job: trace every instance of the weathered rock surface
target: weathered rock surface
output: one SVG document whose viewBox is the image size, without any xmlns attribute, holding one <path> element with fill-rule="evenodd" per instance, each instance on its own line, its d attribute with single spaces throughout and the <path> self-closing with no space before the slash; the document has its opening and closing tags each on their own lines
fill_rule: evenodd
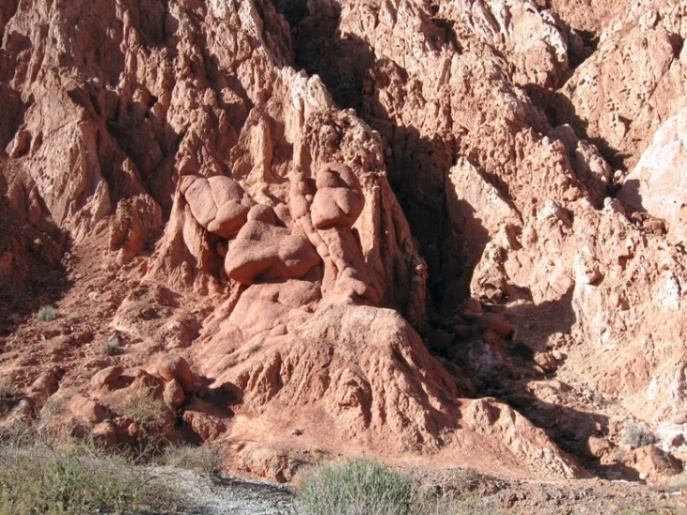
<svg viewBox="0 0 687 515">
<path fill-rule="evenodd" d="M 313 225 L 317 229 L 327 229 L 333 227 L 351 228 L 361 213 L 364 206 L 364 198 L 360 192 L 361 187 L 357 178 L 349 167 L 335 164 L 326 165 L 316 173 L 316 183 L 317 191 L 314 196 L 311 208 Z"/>
<path fill-rule="evenodd" d="M 246 221 L 252 202 L 237 182 L 226 176 L 215 176 L 208 179 L 198 176 L 186 175 L 180 179 L 180 189 L 189 204 L 192 213 L 197 222 L 210 232 L 225 239 L 235 236 Z"/>
<path fill-rule="evenodd" d="M 157 374 L 160 378 L 168 382 L 178 382 L 185 394 L 193 393 L 196 389 L 194 384 L 193 375 L 187 361 L 182 356 L 173 356 L 167 355 L 159 358 L 155 366 Z"/>
<path fill-rule="evenodd" d="M 557 120 L 565 120 L 572 123 L 580 136 L 597 144 L 614 166 L 633 167 L 650 142 L 653 134 L 666 119 L 675 114 L 685 106 L 686 55 L 682 42 L 687 35 L 684 20 L 686 14 L 684 3 L 679 1 L 647 0 L 622 6 L 622 2 L 608 6 L 617 13 L 606 25 L 595 30 L 598 36 L 598 45 L 595 52 L 578 68 L 556 97 L 553 111 Z"/>
<path fill-rule="evenodd" d="M 288 229 L 257 220 L 251 220 L 241 229 L 236 238 L 231 244 L 225 260 L 225 271 L 230 278 L 246 285 L 253 284 L 256 280 L 273 281 L 303 278 L 321 261 L 314 248 L 304 236 L 290 233 Z"/>
<path fill-rule="evenodd" d="M 634 417 L 653 427 L 681 426 L 687 407 L 684 343 L 687 339 L 684 183 L 685 5 L 673 0 L 581 4 L 578 1 L 281 0 L 10 2 L 0 9 L 0 372 L 38 405 L 41 367 L 64 370 L 45 385 L 43 397 L 78 390 L 68 409 L 105 442 L 139 443 L 144 433 L 125 405 L 144 393 L 165 408 L 154 424 L 174 442 L 174 411 L 193 437 L 216 442 L 230 452 L 235 466 L 283 480 L 293 478 L 294 450 L 319 449 L 331 454 L 377 453 L 392 461 L 431 455 L 446 466 L 462 463 L 512 477 L 576 477 L 586 474 L 575 459 L 599 472 L 615 445 L 620 445 L 620 427 Z M 660 476 L 656 452 L 612 462 Z M 120 354 L 105 356 L 97 344 L 115 331 L 124 341 Z M 60 318 L 46 321 L 32 315 L 40 306 L 57 302 Z"/>
<path fill-rule="evenodd" d="M 637 211 L 644 211 L 657 218 L 663 219 L 667 224 L 668 238 L 675 243 L 684 243 L 687 239 L 687 179 L 684 173 L 684 169 L 687 159 L 687 109 L 684 109 L 664 122 L 656 132 L 650 145 L 642 155 L 636 166 L 627 176 L 618 197 L 628 206 Z"/>
</svg>

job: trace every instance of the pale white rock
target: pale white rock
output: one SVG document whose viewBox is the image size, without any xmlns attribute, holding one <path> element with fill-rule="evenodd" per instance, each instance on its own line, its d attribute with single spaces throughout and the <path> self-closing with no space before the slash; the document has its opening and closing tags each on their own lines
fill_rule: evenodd
<svg viewBox="0 0 687 515">
<path fill-rule="evenodd" d="M 687 107 L 665 122 L 654 135 L 652 143 L 642 156 L 636 166 L 627 177 L 618 197 L 627 205 L 636 210 L 644 211 L 667 222 L 668 236 L 673 243 L 684 242 L 687 237 Z"/>
</svg>

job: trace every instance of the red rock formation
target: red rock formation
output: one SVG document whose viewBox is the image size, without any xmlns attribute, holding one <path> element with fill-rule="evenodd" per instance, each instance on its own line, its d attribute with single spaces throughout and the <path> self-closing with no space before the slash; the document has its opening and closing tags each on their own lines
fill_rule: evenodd
<svg viewBox="0 0 687 515">
<path fill-rule="evenodd" d="M 226 176 L 215 176 L 208 179 L 201 176 L 187 175 L 180 178 L 180 190 L 188 203 L 194 218 L 200 225 L 210 232 L 222 238 L 229 238 L 236 235 L 241 227 L 245 224 L 252 202 L 237 182 Z"/>
<path fill-rule="evenodd" d="M 684 389 L 684 192 L 679 173 L 684 106 L 686 14 L 679 1 L 643 0 L 630 6 L 595 3 L 582 13 L 577 1 L 444 2 L 343 0 L 146 1 L 76 0 L 68 4 L 10 2 L 0 8 L 0 278 L 11 293 L 0 292 L 0 318 L 13 317 L 0 359 L 0 371 L 28 391 L 41 372 L 31 353 L 66 371 L 56 395 L 71 385 L 83 395 L 71 403 L 72 415 L 107 441 L 135 442 L 141 433 L 117 403 L 144 390 L 167 405 L 161 431 L 177 409 L 188 431 L 231 447 L 236 465 L 287 480 L 293 471 L 282 450 L 315 448 L 352 454 L 365 449 L 393 458 L 430 454 L 445 463 L 462 462 L 504 475 L 571 477 L 584 471 L 550 439 L 596 466 L 604 452 L 585 454 L 602 435 L 619 439 L 620 416 L 640 418 L 657 427 L 679 419 L 687 407 Z M 617 400 L 619 414 L 595 416 L 572 395 L 585 385 Z M 79 315 L 54 321 L 54 335 L 29 315 L 41 305 L 56 302 Z M 96 343 L 115 330 L 125 343 L 121 356 L 99 356 Z M 23 348 L 14 323 L 33 327 L 43 335 Z M 563 377 L 559 386 L 540 384 L 545 373 Z M 92 414 L 107 409 L 114 414 L 110 426 Z"/>
</svg>

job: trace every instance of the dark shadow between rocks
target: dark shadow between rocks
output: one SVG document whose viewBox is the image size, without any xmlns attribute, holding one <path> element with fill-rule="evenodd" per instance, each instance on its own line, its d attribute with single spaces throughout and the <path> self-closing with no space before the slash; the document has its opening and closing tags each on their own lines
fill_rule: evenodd
<svg viewBox="0 0 687 515">
<path fill-rule="evenodd" d="M 296 66 L 302 67 L 307 73 L 319 75 L 338 105 L 343 109 L 351 108 L 374 129 L 380 133 L 389 152 L 384 157 L 389 176 L 389 182 L 410 224 L 412 233 L 420 242 L 420 252 L 428 264 L 430 301 L 436 309 L 440 306 L 449 283 L 457 268 L 461 268 L 460 261 L 447 247 L 450 235 L 445 188 L 446 175 L 456 160 L 456 146 L 453 140 L 445 141 L 439 137 L 429 138 L 421 136 L 417 127 L 398 125 L 380 103 L 374 80 L 385 80 L 387 71 L 404 76 L 405 71 L 389 60 L 378 59 L 369 44 L 360 38 L 339 33 L 340 8 L 336 3 L 315 13 L 309 12 L 305 1 L 273 0 L 274 6 L 291 24 Z M 446 39 L 446 28 L 436 27 L 437 33 Z"/>
<path fill-rule="evenodd" d="M 619 196 L 620 200 L 627 206 L 633 209 L 631 210 L 642 212 L 646 212 L 646 210 L 643 206 L 642 199 L 640 192 L 640 181 L 636 179 L 629 179 L 624 182 L 622 188 L 621 193 Z"/>
<path fill-rule="evenodd" d="M 583 139 L 595 145 L 603 156 L 613 168 L 627 170 L 626 160 L 632 156 L 628 153 L 625 153 L 614 147 L 604 138 L 600 137 L 588 137 L 589 122 L 578 115 L 574 106 L 569 97 L 557 90 L 551 98 L 546 111 L 547 116 L 552 127 L 556 127 L 560 125 L 569 124 L 574 130 L 579 139 Z M 629 123 L 629 120 L 622 120 L 625 121 Z"/>
<path fill-rule="evenodd" d="M 520 325 L 510 338 L 496 343 L 479 336 L 465 343 L 463 348 L 454 355 L 453 360 L 474 383 L 476 397 L 489 396 L 503 401 L 521 413 L 536 426 L 540 428 L 563 450 L 574 457 L 584 467 L 596 476 L 635 481 L 640 479 L 637 471 L 620 463 L 602 464 L 599 457 L 594 455 L 590 448 L 590 438 L 604 439 L 609 434 L 609 418 L 605 415 L 543 400 L 537 396 L 531 384 L 539 384 L 541 388 L 553 387 L 561 395 L 571 391 L 571 387 L 557 380 L 555 369 L 543 370 L 537 363 L 536 356 L 548 352 L 547 343 L 552 335 L 568 335 L 577 320 L 572 306 L 573 287 L 571 286 L 559 299 L 538 304 L 528 303 L 507 307 L 501 312 L 507 320 L 518 321 Z M 499 311 L 502 306 L 493 306 Z"/>
<path fill-rule="evenodd" d="M 451 355 L 451 360 L 473 384 L 475 397 L 494 397 L 506 403 L 521 413 L 536 426 L 540 428 L 563 450 L 570 454 L 583 466 L 599 476 L 611 473 L 627 479 L 638 479 L 632 474 L 636 472 L 621 465 L 601 466 L 599 459 L 589 451 L 589 438 L 604 438 L 608 433 L 609 418 L 604 415 L 542 400 L 532 389 L 532 384 L 538 384 L 545 389 L 549 381 L 555 380 L 555 369 L 543 369 L 536 357 L 548 352 L 547 345 L 550 336 L 557 334 L 565 335 L 569 333 L 576 320 L 572 305 L 572 286 L 559 299 L 538 304 L 528 303 L 507 307 L 485 305 L 485 313 L 499 313 L 507 320 L 517 321 L 524 327 L 518 327 L 505 338 L 496 338 L 494 333 L 474 331 L 479 322 L 474 325 L 472 337 L 463 343 L 457 344 Z M 561 389 L 562 393 L 570 391 L 570 387 L 558 381 L 551 387 Z"/>
<path fill-rule="evenodd" d="M 73 285 L 63 262 L 64 253 L 71 247 L 71 239 L 50 220 L 43 219 L 30 223 L 22 208 L 27 199 L 19 199 L 19 206 L 9 206 L 5 177 L 0 173 L 0 254 L 0 336 L 6 336 L 15 331 L 25 317 L 59 301 Z M 14 195 L 26 193 L 17 190 L 15 185 Z"/>
<path fill-rule="evenodd" d="M 11 140 L 18 129 L 23 123 L 24 114 L 27 108 L 33 101 L 33 95 L 31 95 L 28 102 L 24 105 L 18 92 L 5 84 L 0 84 L 0 112 L 2 112 L 2 117 L 0 117 L 0 157 L 4 152 L 5 148 Z"/>
<path fill-rule="evenodd" d="M 479 318 L 471 324 L 471 335 L 466 341 L 455 345 L 453 351 L 449 353 L 453 362 L 471 379 L 477 396 L 491 396 L 506 399 L 511 395 L 529 395 L 524 386 L 520 381 L 541 378 L 543 373 L 535 367 L 534 355 L 538 352 L 545 352 L 548 338 L 555 333 L 568 334 L 576 319 L 571 305 L 572 299 L 572 286 L 560 299 L 539 304 L 526 304 L 507 308 L 497 305 L 485 307 L 485 313 L 499 313 L 508 323 L 512 320 L 527 326 L 524 330 L 520 327 L 510 326 L 514 328 L 506 336 L 502 330 L 500 337 L 495 337 L 482 329 L 490 324 L 482 324 Z"/>
<path fill-rule="evenodd" d="M 571 286 L 559 299 L 552 301 L 546 301 L 539 304 L 526 303 L 508 307 L 504 312 L 506 318 L 526 323 L 527 327 L 519 328 L 520 338 L 524 338 L 532 349 L 536 351 L 545 351 L 547 339 L 555 333 L 568 334 L 577 320 L 572 305 L 572 301 L 574 286 Z"/>
<path fill-rule="evenodd" d="M 448 280 L 442 300 L 441 314 L 451 314 L 461 301 L 470 296 L 470 284 L 473 273 L 490 239 L 490 235 L 480 219 L 475 216 L 476 210 L 465 199 L 459 199 L 456 190 L 448 187 L 446 193 L 447 203 L 451 205 L 453 213 L 459 213 L 459 218 L 450 220 L 450 236 L 446 242 L 446 253 L 456 257 L 446 264 L 445 276 Z"/>
</svg>

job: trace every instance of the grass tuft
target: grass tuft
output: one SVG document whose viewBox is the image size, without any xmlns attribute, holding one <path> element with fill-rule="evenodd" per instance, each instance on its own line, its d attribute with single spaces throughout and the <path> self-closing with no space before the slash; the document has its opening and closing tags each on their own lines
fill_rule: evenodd
<svg viewBox="0 0 687 515">
<path fill-rule="evenodd" d="M 48 305 L 41 307 L 37 314 L 38 320 L 44 322 L 54 321 L 60 317 L 60 315 L 55 307 L 51 305 Z"/>
<path fill-rule="evenodd" d="M 168 444 L 165 434 L 166 429 L 170 423 L 171 412 L 156 392 L 156 387 L 151 386 L 120 391 L 118 396 L 113 399 L 113 403 L 110 407 L 119 414 L 130 419 L 134 424 L 128 428 L 132 439 L 127 452 L 139 463 L 144 463 L 159 455 Z"/>
<path fill-rule="evenodd" d="M 200 446 L 193 446 L 187 445 L 167 447 L 164 452 L 161 461 L 164 465 L 180 468 L 195 470 L 207 477 L 215 477 L 221 472 L 221 454 L 217 448 L 210 444 L 205 444 Z"/>
<path fill-rule="evenodd" d="M 498 513 L 495 509 L 488 507 L 474 490 L 479 486 L 482 476 L 471 470 L 457 471 L 453 478 L 443 485 L 433 485 L 422 484 L 412 480 L 406 475 L 392 470 L 376 462 L 365 459 L 358 459 L 342 465 L 325 464 L 313 470 L 298 488 L 296 494 L 296 512 L 311 515 L 486 515 Z"/>
<path fill-rule="evenodd" d="M 299 508 L 312 515 L 411 515 L 414 495 L 413 485 L 407 477 L 371 460 L 358 459 L 339 466 L 329 464 L 316 469 L 302 484 L 297 492 L 296 501 Z"/>
<path fill-rule="evenodd" d="M 627 429 L 625 436 L 625 443 L 632 447 L 642 447 L 653 444 L 655 442 L 655 438 L 642 424 L 630 424 Z"/>
<path fill-rule="evenodd" d="M 167 417 L 168 409 L 162 400 L 156 396 L 154 388 L 144 388 L 130 393 L 126 391 L 119 407 L 123 414 L 132 418 L 135 423 L 145 432 L 157 432 L 164 424 Z"/>
<path fill-rule="evenodd" d="M 121 349 L 122 342 L 118 336 L 114 336 L 110 338 L 101 342 L 100 345 L 101 350 L 105 355 L 110 356 L 114 356 L 120 353 Z"/>
</svg>

